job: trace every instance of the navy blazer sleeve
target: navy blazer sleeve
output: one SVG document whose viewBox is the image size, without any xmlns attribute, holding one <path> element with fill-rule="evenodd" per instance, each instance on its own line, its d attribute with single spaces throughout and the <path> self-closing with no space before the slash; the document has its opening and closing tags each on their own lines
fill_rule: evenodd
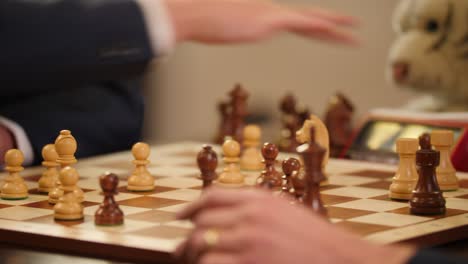
<svg viewBox="0 0 468 264">
<path fill-rule="evenodd" d="M 49 84 L 53 82 L 82 81 L 86 82 L 130 77 L 143 71 L 148 61 L 154 56 L 142 13 L 137 3 L 132 0 L 0 0 L 0 81 L 27 83 L 45 82 Z M 9 89 L 1 87 L 0 96 L 24 94 L 31 92 L 23 89 Z M 49 85 L 41 87 L 54 87 Z"/>
<path fill-rule="evenodd" d="M 440 263 L 449 264 L 464 264 L 468 263 L 468 259 L 456 256 L 449 256 L 445 254 L 440 253 L 436 251 L 428 249 L 424 249 L 417 252 L 415 256 L 414 256 L 409 260 L 407 264 L 442 264 Z"/>
</svg>

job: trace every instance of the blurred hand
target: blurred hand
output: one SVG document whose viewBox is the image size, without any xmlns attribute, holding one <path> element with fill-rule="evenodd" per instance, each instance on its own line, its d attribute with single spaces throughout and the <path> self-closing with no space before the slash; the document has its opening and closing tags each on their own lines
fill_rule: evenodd
<svg viewBox="0 0 468 264">
<path fill-rule="evenodd" d="M 3 165 L 4 163 L 4 156 L 7 151 L 15 147 L 15 144 L 13 136 L 9 130 L 3 126 L 0 125 L 0 165 Z"/>
<path fill-rule="evenodd" d="M 165 0 L 173 23 L 177 42 L 188 41 L 217 44 L 251 42 L 266 39 L 280 32 L 291 32 L 305 37 L 325 40 L 354 45 L 356 41 L 352 35 L 339 27 L 355 25 L 356 20 L 350 17 L 315 8 L 306 7 L 300 8 L 289 7 L 265 0 Z"/>
<path fill-rule="evenodd" d="M 413 249 L 397 246 L 381 246 L 372 244 L 362 240 L 358 237 L 336 227 L 303 206 L 291 205 L 288 201 L 261 190 L 226 190 L 214 189 L 206 192 L 201 198 L 179 213 L 178 217 L 182 219 L 192 219 L 195 225 L 195 229 L 188 239 L 177 250 L 175 255 L 188 263 L 213 264 L 233 264 L 262 263 L 277 264 L 292 263 L 296 264 L 329 263 L 405 263 L 413 253 Z M 219 235 L 216 245 L 209 247 L 204 238 L 208 230 L 217 230 Z"/>
</svg>

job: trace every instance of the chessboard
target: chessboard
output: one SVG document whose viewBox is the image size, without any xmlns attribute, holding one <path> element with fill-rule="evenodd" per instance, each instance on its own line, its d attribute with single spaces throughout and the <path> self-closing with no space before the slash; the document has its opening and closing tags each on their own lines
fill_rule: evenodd
<svg viewBox="0 0 468 264">
<path fill-rule="evenodd" d="M 79 185 L 85 193 L 84 206 L 85 219 L 80 221 L 54 221 L 53 208 L 48 202 L 47 195 L 40 194 L 37 190 L 37 182 L 43 169 L 39 167 L 27 169 L 21 173 L 29 188 L 30 195 L 28 199 L 12 201 L 0 200 L 0 243 L 55 252 L 134 262 L 172 263 L 171 253 L 193 228 L 190 222 L 175 220 L 174 216 L 176 212 L 201 195 L 201 182 L 196 162 L 196 155 L 203 145 L 194 141 L 151 147 L 151 163 L 148 168 L 156 180 L 157 187 L 152 192 L 131 192 L 126 190 L 126 180 L 133 168 L 131 152 L 123 152 L 81 160 L 75 165 L 80 175 Z M 396 169 L 394 166 L 355 161 L 331 159 L 325 170 L 330 184 L 321 188 L 321 194 L 331 222 L 340 227 L 360 235 L 364 239 L 382 244 L 408 242 L 420 246 L 427 246 L 441 244 L 461 239 L 468 238 L 468 174 L 458 173 L 461 189 L 445 193 L 447 212 L 441 216 L 422 216 L 410 215 L 408 203 L 389 200 L 388 189 Z M 125 223 L 121 226 L 95 226 L 94 221 L 94 214 L 103 199 L 97 177 L 108 171 L 117 174 L 120 178 L 119 193 L 115 198 L 125 215 Z M 259 172 L 245 172 L 247 184 L 253 185 Z M 291 156 L 289 154 L 280 153 L 278 161 Z M 215 145 L 214 150 L 221 154 L 220 148 Z M 217 169 L 223 169 L 221 163 Z"/>
</svg>

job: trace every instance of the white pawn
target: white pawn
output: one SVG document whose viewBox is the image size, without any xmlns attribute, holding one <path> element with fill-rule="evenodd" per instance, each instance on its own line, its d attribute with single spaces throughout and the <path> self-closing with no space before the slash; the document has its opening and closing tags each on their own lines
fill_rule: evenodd
<svg viewBox="0 0 468 264">
<path fill-rule="evenodd" d="M 131 176 L 129 176 L 128 181 L 127 189 L 131 191 L 152 191 L 155 187 L 155 180 L 154 178 L 147 169 L 147 167 L 150 162 L 148 159 L 150 155 L 150 148 L 148 144 L 140 142 L 137 143 L 132 146 L 132 153 L 135 159 L 134 158 L 133 164 L 135 164 L 135 169 Z"/>
<path fill-rule="evenodd" d="M 415 187 L 419 177 L 416 168 L 416 152 L 419 146 L 418 140 L 413 138 L 399 138 L 396 143 L 396 150 L 399 155 L 400 160 L 398 169 L 395 175 L 392 180 L 392 183 L 389 189 L 389 198 L 393 199 L 402 200 L 409 200 Z"/>
<path fill-rule="evenodd" d="M 24 158 L 23 154 L 20 150 L 16 149 L 11 149 L 6 152 L 5 157 L 5 169 L 10 174 L 5 178 L 4 182 L 0 188 L 1 198 L 7 200 L 20 200 L 28 198 L 28 188 L 23 179 L 19 174 L 23 169 L 22 164 L 24 162 Z"/>
<path fill-rule="evenodd" d="M 42 156 L 44 161 L 42 163 L 43 167 L 45 167 L 45 171 L 43 172 L 41 177 L 38 182 L 38 191 L 44 193 L 48 193 L 55 188 L 58 181 L 59 175 L 57 168 L 60 165 L 56 162 L 58 157 L 54 144 L 48 144 L 43 147 L 42 152 Z"/>
<path fill-rule="evenodd" d="M 224 158 L 223 159 L 225 165 L 223 169 L 223 172 L 219 175 L 218 180 L 218 184 L 222 186 L 233 187 L 240 187 L 244 185 L 244 175 L 241 174 L 240 169 L 239 163 L 240 159 L 240 146 L 238 142 L 232 139 L 227 139 L 222 146 Z"/>
<path fill-rule="evenodd" d="M 261 136 L 261 130 L 259 126 L 255 125 L 249 125 L 244 128 L 243 133 L 244 142 L 243 143 L 244 149 L 241 157 L 240 164 L 241 169 L 244 170 L 258 171 L 264 169 L 263 158 L 261 152 L 259 148 Z"/>
<path fill-rule="evenodd" d="M 71 167 L 66 167 L 61 169 L 59 177 L 60 181 L 63 184 L 59 187 L 64 191 L 64 195 L 62 196 L 54 207 L 54 218 L 58 220 L 79 220 L 84 217 L 83 212 L 83 207 L 81 203 L 75 194 L 76 185 L 79 179 L 79 176 L 75 168 Z"/>
<path fill-rule="evenodd" d="M 441 190 L 444 191 L 453 191 L 458 189 L 459 187 L 458 179 L 456 175 L 456 171 L 453 166 L 450 158 L 450 154 L 452 146 L 454 142 L 454 136 L 453 131 L 447 130 L 435 130 L 431 132 L 431 143 L 434 147 L 434 148 L 440 152 L 440 164 L 436 169 L 437 181 Z"/>
</svg>

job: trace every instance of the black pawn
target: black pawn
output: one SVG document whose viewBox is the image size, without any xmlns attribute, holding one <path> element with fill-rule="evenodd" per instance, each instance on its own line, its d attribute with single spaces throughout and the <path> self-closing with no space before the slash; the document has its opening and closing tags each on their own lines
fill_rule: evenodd
<svg viewBox="0 0 468 264">
<path fill-rule="evenodd" d="M 445 201 L 438 185 L 436 174 L 436 168 L 439 164 L 440 160 L 440 154 L 438 150 L 433 150 L 430 141 L 430 134 L 423 134 L 419 139 L 420 150 L 416 151 L 416 164 L 418 167 L 419 178 L 416 186 L 412 193 L 412 196 L 409 203 L 410 205 L 410 210 L 411 214 L 426 215 L 444 214 L 446 209 L 445 206 Z"/>
<path fill-rule="evenodd" d="M 122 225 L 124 222 L 124 215 L 122 211 L 119 206 L 114 199 L 114 195 L 118 193 L 117 189 L 119 181 L 118 176 L 112 173 L 106 173 L 100 177 L 100 184 L 104 197 L 103 202 L 95 213 L 95 225 Z"/>
<path fill-rule="evenodd" d="M 213 179 L 214 181 L 217 177 L 216 170 L 218 164 L 217 155 L 215 151 L 213 150 L 211 146 L 205 145 L 202 150 L 198 153 L 197 158 L 197 163 L 201 173 L 201 177 L 203 181 L 203 187 L 204 189 L 210 186 L 211 186 Z"/>
</svg>

